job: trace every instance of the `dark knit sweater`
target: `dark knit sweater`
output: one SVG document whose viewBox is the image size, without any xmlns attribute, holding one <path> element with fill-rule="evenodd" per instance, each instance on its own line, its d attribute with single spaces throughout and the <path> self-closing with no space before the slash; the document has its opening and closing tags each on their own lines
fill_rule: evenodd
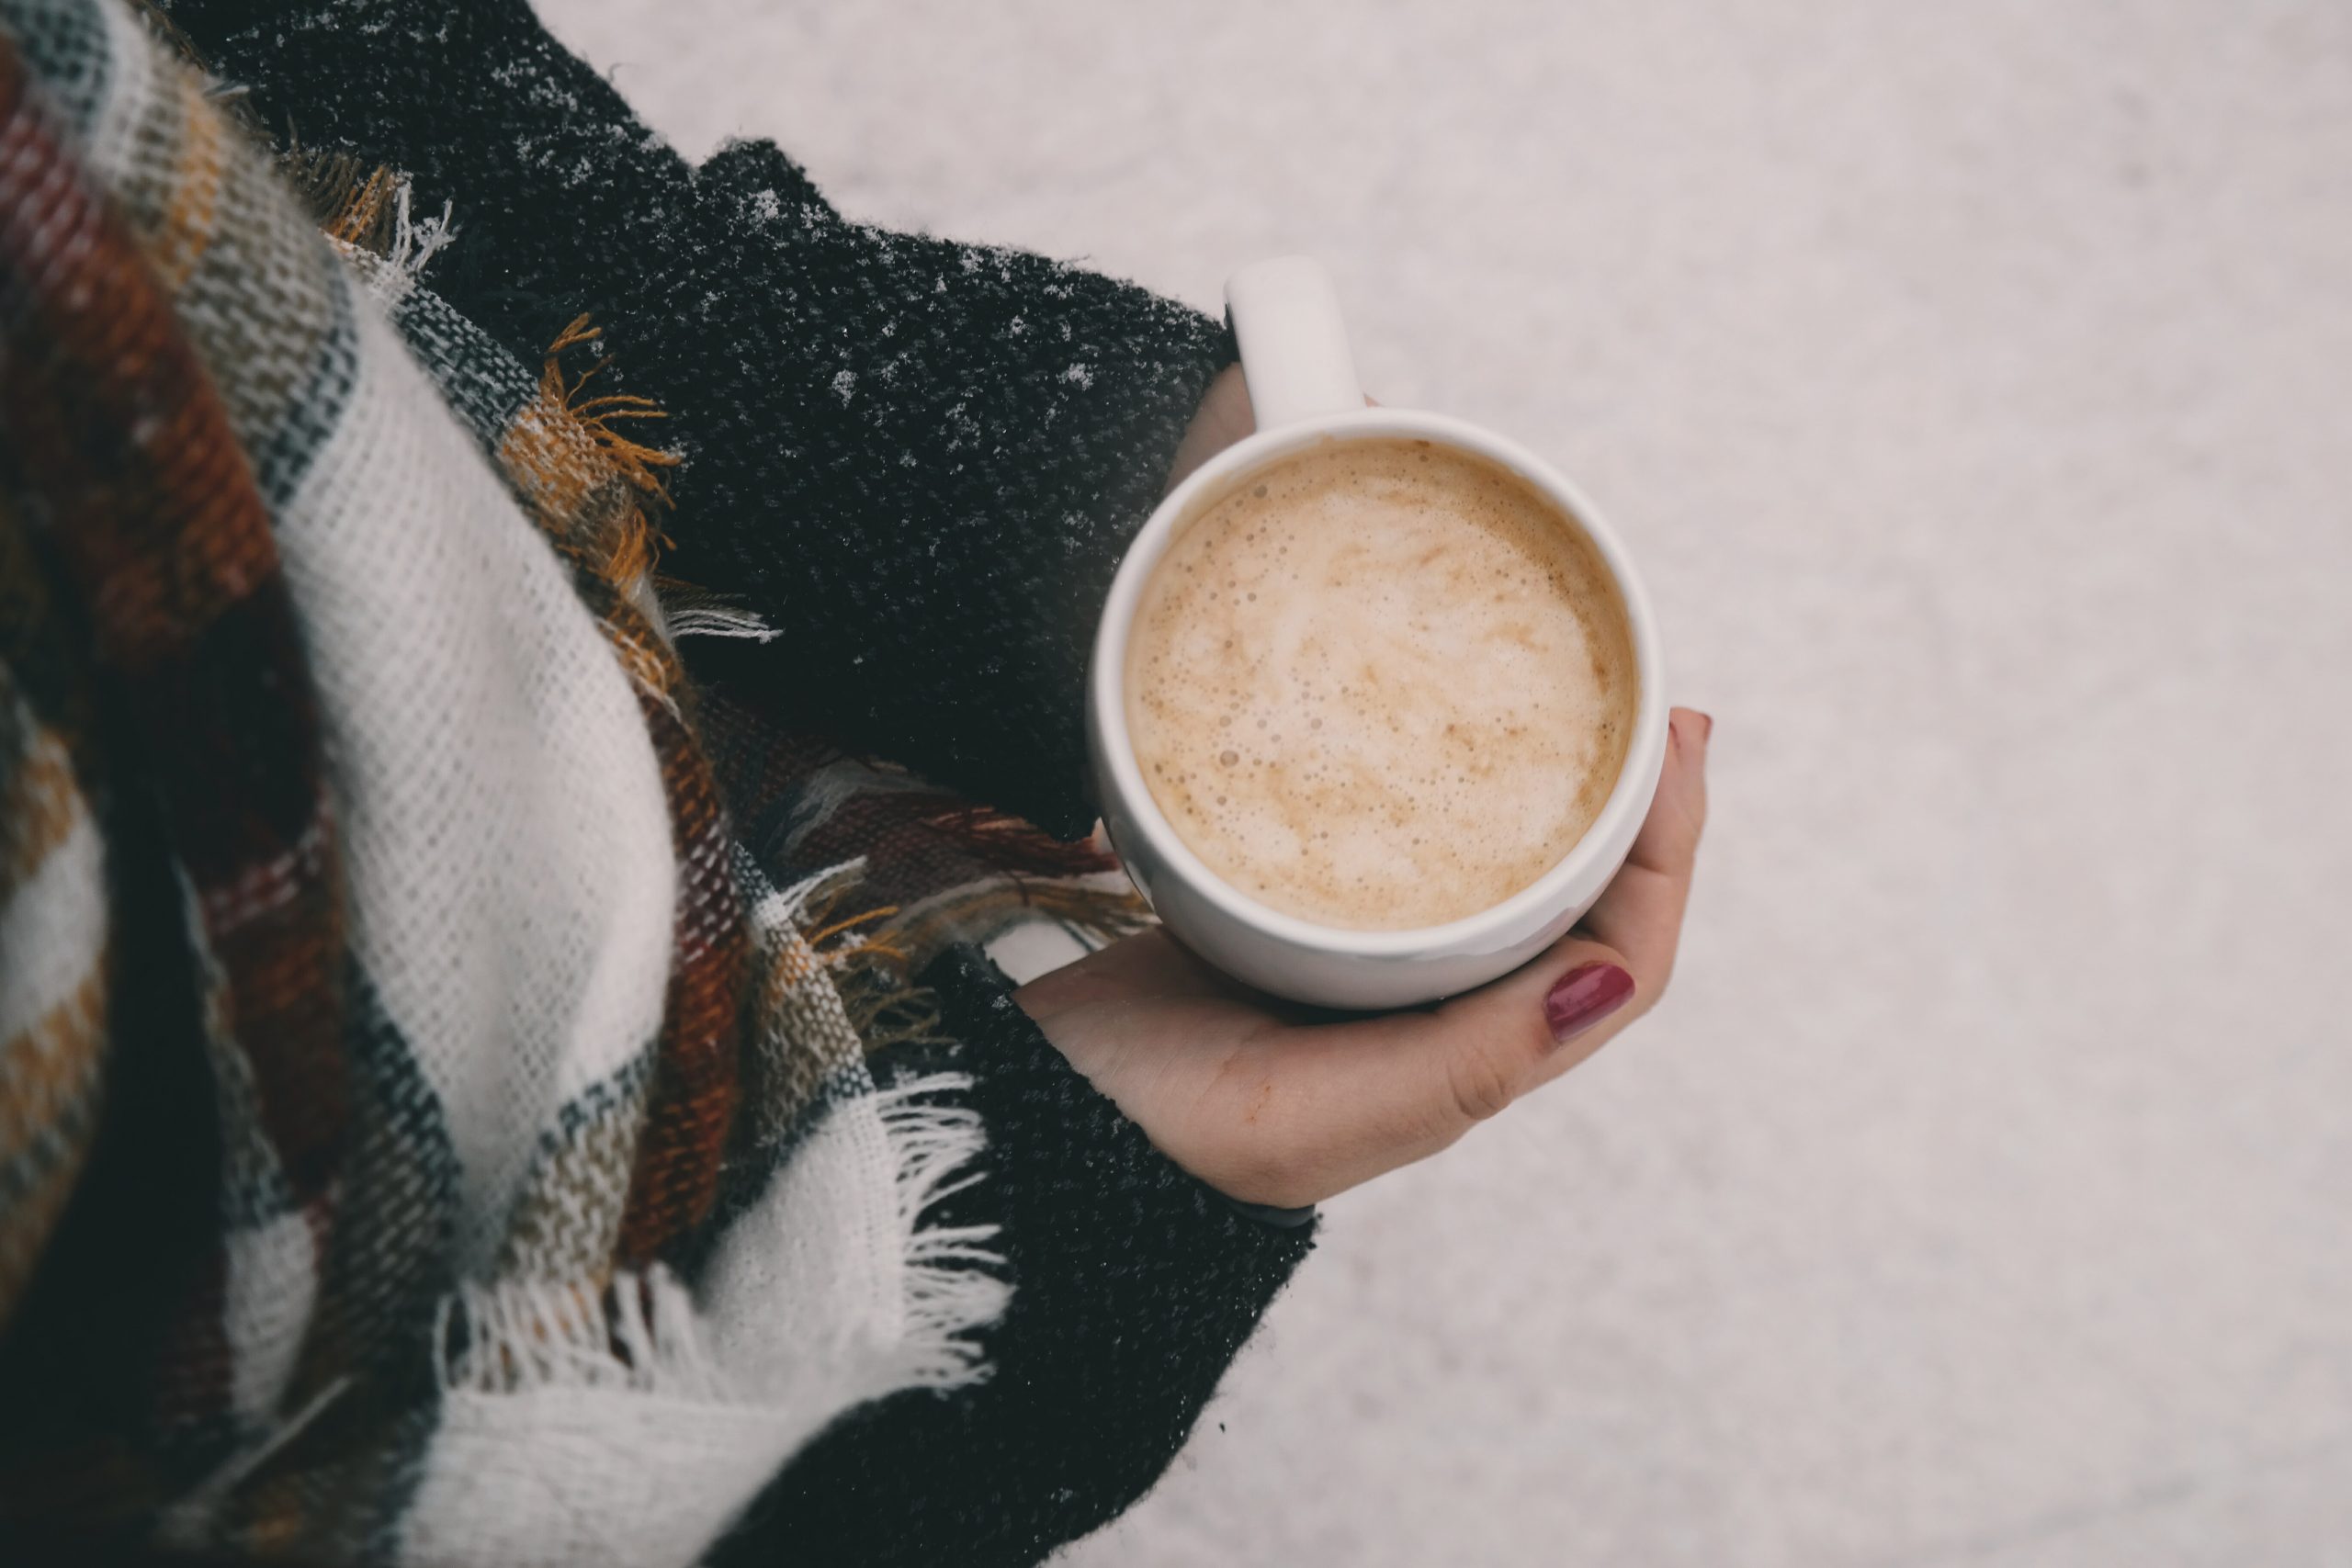
<svg viewBox="0 0 2352 1568">
<path fill-rule="evenodd" d="M 1070 838 L 1092 825 L 1083 789 L 1082 674 L 1095 615 L 1125 543 L 1156 501 L 1176 445 L 1210 378 L 1231 355 L 1217 322 L 1128 284 L 1022 253 L 891 232 L 844 221 L 773 142 L 734 143 L 695 168 L 639 122 L 607 83 L 550 39 L 520 0 L 178 1 L 166 8 L 219 72 L 249 87 L 263 123 L 315 149 L 345 149 L 413 174 L 422 210 L 452 201 L 459 240 L 432 263 L 433 288 L 528 365 L 574 315 L 593 311 L 614 357 L 603 389 L 648 394 L 671 413 L 660 439 L 684 453 L 664 571 L 741 597 L 784 633 L 726 672 L 789 671 L 772 690 L 801 709 L 783 714 Z"/>
<path fill-rule="evenodd" d="M 989 1179 L 951 1199 L 948 1224 L 1003 1219 L 1001 1244 L 1018 1285 L 1007 1314 L 988 1339 L 994 1372 L 985 1383 L 947 1395 L 911 1390 L 850 1414 L 797 1458 L 709 1559 L 726 1568 L 772 1562 L 798 1552 L 808 1562 L 921 1565 L 1025 1565 L 1106 1522 L 1152 1486 L 1181 1448 L 1219 1378 L 1310 1241 L 1245 1217 L 1157 1154 L 1114 1106 L 1075 1076 L 1009 997 L 992 965 L 967 948 L 926 974 L 948 1001 L 944 1028 L 957 1044 L 894 1064 L 899 1073 L 948 1066 L 976 1074 L 975 1101 L 990 1125 Z"/>
<path fill-rule="evenodd" d="M 1229 350 L 1216 322 L 1131 286 L 1029 255 L 849 224 L 772 143 L 737 144 L 693 168 L 641 125 L 605 81 L 551 40 L 519 0 L 176 1 L 164 8 L 219 73 L 248 86 L 264 124 L 300 143 L 408 171 L 427 210 L 453 202 L 460 241 L 433 262 L 432 287 L 528 364 L 573 316 L 593 312 L 614 355 L 606 389 L 643 394 L 670 411 L 662 441 L 683 453 L 664 571 L 739 599 L 783 634 L 775 642 L 690 646 L 691 671 L 981 800 L 1075 837 L 1092 821 L 1083 780 L 1082 683 L 1088 639 L 1118 553 L 1152 506 L 1184 423 Z M 1171 1165 L 1045 1042 L 985 961 L 968 954 L 931 973 L 989 1133 L 989 1178 L 956 1199 L 957 1223 L 998 1222 L 1016 1288 L 1009 1314 L 984 1337 L 992 1377 L 952 1394 L 908 1393 L 848 1416 L 795 1460 L 718 1551 L 719 1561 L 1029 1563 L 1114 1517 L 1155 1483 L 1312 1234 L 1249 1220 Z M 884 1057 L 879 1077 L 941 1064 Z"/>
</svg>

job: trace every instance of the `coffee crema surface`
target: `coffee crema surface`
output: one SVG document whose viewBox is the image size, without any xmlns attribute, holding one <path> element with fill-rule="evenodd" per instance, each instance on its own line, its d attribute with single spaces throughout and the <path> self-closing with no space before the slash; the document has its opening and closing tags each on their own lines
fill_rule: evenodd
<svg viewBox="0 0 2352 1568">
<path fill-rule="evenodd" d="M 1124 695 L 1134 753 L 1154 799 L 1182 841 L 1224 881 L 1272 908 L 1325 926 L 1403 931 L 1441 924 L 1489 908 L 1536 880 L 1569 853 L 1598 816 L 1621 773 L 1638 703 L 1638 673 L 1626 610 L 1600 553 L 1570 517 L 1504 468 L 1421 439 L 1330 440 L 1252 472 L 1181 531 L 1146 584 L 1130 634 Z"/>
</svg>

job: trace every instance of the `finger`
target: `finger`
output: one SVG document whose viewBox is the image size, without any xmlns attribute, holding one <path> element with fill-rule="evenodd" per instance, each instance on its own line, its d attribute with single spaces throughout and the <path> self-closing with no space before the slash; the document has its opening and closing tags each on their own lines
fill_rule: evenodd
<svg viewBox="0 0 2352 1568">
<path fill-rule="evenodd" d="M 1431 1010 L 1260 1032 L 1233 1054 L 1216 1087 L 1242 1108 L 1242 1119 L 1280 1127 L 1281 1168 L 1243 1183 L 1255 1201 L 1282 1204 L 1311 1201 L 1441 1150 L 1526 1093 L 1588 1059 L 1648 1008 L 1668 976 L 1705 807 L 1703 769 L 1709 719 L 1678 709 L 1671 716 L 1668 763 L 1632 860 L 1588 919 L 1521 970 Z M 1079 982 L 1090 965 L 1170 960 L 1182 951 L 1163 936 L 1131 940 L 1024 989 L 1037 992 L 1048 980 Z M 1155 972 L 1155 990 L 1206 992 L 1222 977 L 1185 954 L 1190 965 L 1175 987 Z"/>
<path fill-rule="evenodd" d="M 1627 865 L 1586 920 L 1535 961 L 1488 986 L 1453 999 L 1433 1012 L 1397 1014 L 1349 1026 L 1363 1043 L 1351 1048 L 1386 1053 L 1392 1070 L 1377 1076 L 1404 1103 L 1390 1114 L 1420 1121 L 1422 1136 L 1441 1145 L 1589 1057 L 1656 1001 L 1671 973 L 1705 808 L 1704 760 L 1712 719 L 1690 709 L 1670 714 L 1668 756 L 1658 790 Z"/>
<path fill-rule="evenodd" d="M 1357 1179 L 1433 1154 L 1540 1084 L 1582 1061 L 1613 1035 L 1638 1003 L 1637 985 L 1623 953 L 1580 935 L 1571 935 L 1521 970 L 1429 1011 L 1393 1014 L 1306 1032 L 1327 1036 L 1343 1066 L 1351 1103 L 1348 1118 L 1363 1157 L 1377 1164 Z"/>
<path fill-rule="evenodd" d="M 1255 428 L 1253 412 L 1240 367 L 1236 364 L 1221 371 L 1212 381 L 1176 450 L 1164 488 L 1170 491 L 1217 453 L 1252 434 Z"/>
<path fill-rule="evenodd" d="M 1698 710 L 1678 707 L 1670 710 L 1668 767 L 1648 814 L 1630 852 L 1629 863 L 1688 879 L 1703 829 L 1706 810 L 1705 761 L 1713 728 L 1713 717 Z"/>
<path fill-rule="evenodd" d="M 1624 866 L 1579 925 L 1584 932 L 1624 953 L 1645 996 L 1653 1000 L 1663 991 L 1671 975 L 1706 813 L 1705 763 L 1713 720 L 1701 712 L 1678 708 L 1670 716 L 1668 758 L 1657 795 Z"/>
</svg>

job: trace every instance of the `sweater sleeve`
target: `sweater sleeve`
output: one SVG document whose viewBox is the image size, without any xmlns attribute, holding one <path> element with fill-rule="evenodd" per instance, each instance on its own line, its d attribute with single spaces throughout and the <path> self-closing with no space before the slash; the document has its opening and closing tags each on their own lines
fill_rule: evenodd
<svg viewBox="0 0 2352 1568">
<path fill-rule="evenodd" d="M 987 960 L 967 948 L 949 954 L 924 976 L 943 998 L 944 1032 L 962 1043 L 945 1058 L 877 1057 L 881 1074 L 955 1066 L 973 1074 L 973 1096 L 990 1130 L 986 1178 L 956 1195 L 943 1224 L 998 1223 L 1015 1290 L 1005 1317 L 983 1337 L 990 1371 L 986 1381 L 946 1393 L 912 1390 L 854 1410 L 820 1436 L 765 1491 L 708 1561 L 724 1568 L 784 1561 L 987 1567 L 1032 1563 L 1114 1517 L 1151 1488 L 1182 1447 L 1230 1360 L 1313 1243 L 1312 1224 L 1282 1228 L 1245 1217 L 1170 1162 L 1043 1039 Z"/>
<path fill-rule="evenodd" d="M 1120 553 L 1156 502 L 1182 429 L 1231 347 L 1218 322 L 1141 288 L 1032 254 L 886 231 L 844 220 L 773 143 L 735 143 L 694 169 L 639 121 L 605 80 L 546 35 L 521 0 L 289 4 L 289 0 L 176 0 L 169 13 L 216 70 L 246 85 L 271 131 L 411 173 L 424 210 L 453 203 L 458 241 L 432 262 L 432 286 L 529 364 L 575 314 L 593 314 L 611 353 L 601 388 L 651 398 L 670 417 L 650 430 L 681 453 L 664 571 L 750 607 L 778 635 L 764 644 L 690 642 L 688 660 L 761 690 L 780 722 L 824 731 L 1069 838 L 1091 824 L 1083 772 L 1083 675 L 1094 623 Z"/>
</svg>

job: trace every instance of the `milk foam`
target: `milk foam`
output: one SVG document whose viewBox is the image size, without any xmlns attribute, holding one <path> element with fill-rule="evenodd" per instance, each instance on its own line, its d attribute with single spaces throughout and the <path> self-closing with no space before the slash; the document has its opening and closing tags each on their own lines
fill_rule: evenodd
<svg viewBox="0 0 2352 1568">
<path fill-rule="evenodd" d="M 1155 801 L 1183 840 L 1219 877 L 1270 906 L 1326 926 L 1408 930 L 1458 919 L 1498 903 L 1558 863 L 1594 821 L 1622 770 L 1637 703 L 1637 676 L 1624 608 L 1595 548 L 1560 511 L 1502 468 L 1424 441 L 1328 442 L 1252 476 L 1181 532 L 1146 585 L 1130 637 L 1125 694 L 1134 750 Z"/>
</svg>

